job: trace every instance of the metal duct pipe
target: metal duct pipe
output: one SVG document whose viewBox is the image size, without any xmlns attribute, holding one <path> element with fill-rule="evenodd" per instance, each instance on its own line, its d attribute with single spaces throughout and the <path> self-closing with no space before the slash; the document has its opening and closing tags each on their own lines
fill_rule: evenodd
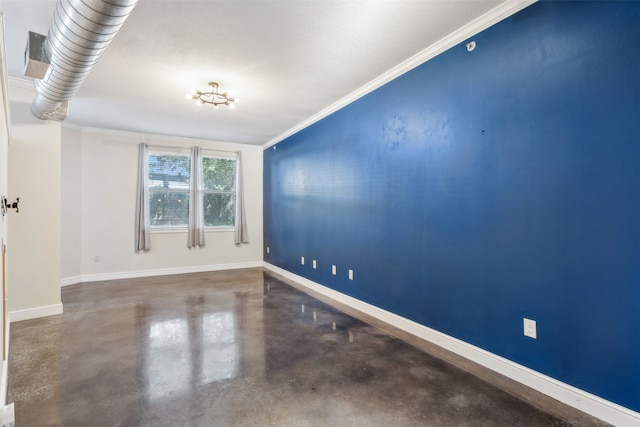
<svg viewBox="0 0 640 427">
<path fill-rule="evenodd" d="M 93 67 L 98 61 L 139 0 L 58 0 L 53 20 L 44 45 L 44 52 L 51 65 L 48 73 L 43 80 L 34 80 L 37 92 L 31 108 L 32 113 L 38 118 L 61 121 L 66 118 L 66 104 L 77 92 Z"/>
</svg>

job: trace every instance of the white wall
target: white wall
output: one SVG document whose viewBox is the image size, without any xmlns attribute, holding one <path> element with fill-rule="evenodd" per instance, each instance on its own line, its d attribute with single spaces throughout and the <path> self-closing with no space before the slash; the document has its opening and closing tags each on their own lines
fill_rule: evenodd
<svg viewBox="0 0 640 427">
<path fill-rule="evenodd" d="M 82 188 L 81 161 L 82 148 L 81 134 L 76 131 L 71 131 L 63 127 L 62 132 L 61 157 L 61 187 L 62 207 L 61 226 L 62 238 L 61 275 L 65 278 L 77 278 L 81 276 L 81 237 L 82 205 L 81 192 Z"/>
<path fill-rule="evenodd" d="M 63 203 L 65 211 L 74 210 L 63 221 L 63 284 L 126 277 L 244 267 L 262 265 L 262 148 L 248 145 L 165 137 L 124 132 L 103 131 L 92 129 L 79 130 L 70 128 L 63 132 Z M 134 248 L 134 222 L 139 141 L 154 145 L 187 147 L 198 145 L 210 149 L 242 151 L 244 175 L 246 212 L 250 241 L 247 245 L 235 246 L 233 231 L 206 231 L 206 247 L 190 249 L 186 246 L 187 232 L 152 233 L 150 252 L 136 252 Z"/>
<path fill-rule="evenodd" d="M 60 163 L 61 123 L 38 120 L 31 114 L 30 108 L 35 92 L 30 86 L 10 82 L 9 92 L 11 116 L 11 142 L 9 148 L 8 183 L 9 203 L 20 197 L 19 212 L 11 210 L 8 215 L 7 275 L 8 308 L 11 320 L 16 320 L 61 312 L 60 283 L 61 211 L 60 198 L 61 167 Z"/>
</svg>

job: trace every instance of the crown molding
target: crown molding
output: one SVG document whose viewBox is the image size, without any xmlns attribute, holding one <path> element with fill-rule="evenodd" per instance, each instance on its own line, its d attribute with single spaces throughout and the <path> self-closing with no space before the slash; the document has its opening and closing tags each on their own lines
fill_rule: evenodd
<svg viewBox="0 0 640 427">
<path fill-rule="evenodd" d="M 198 144 L 207 145 L 213 144 L 219 147 L 222 146 L 233 151 L 242 150 L 248 150 L 253 149 L 262 151 L 262 147 L 258 145 L 243 144 L 223 141 L 209 140 L 177 136 L 144 133 L 132 131 L 108 129 L 104 128 L 88 127 L 81 126 L 70 122 L 63 122 L 63 128 L 76 131 L 83 134 L 103 135 L 129 139 L 134 143 L 144 142 L 147 143 L 165 143 L 169 144 L 182 143 L 188 145 Z"/>
<path fill-rule="evenodd" d="M 17 77 L 13 76 L 9 76 L 8 78 L 8 82 L 10 86 L 15 87 L 31 90 L 35 92 L 35 88 L 33 83 L 33 79 L 29 78 Z"/>
<path fill-rule="evenodd" d="M 153 134 L 130 131 L 91 127 L 83 126 L 66 120 L 62 122 L 62 128 L 69 130 L 76 131 L 83 134 L 94 134 L 114 136 L 130 139 L 135 143 L 142 142 L 157 142 L 193 144 L 213 144 L 232 148 L 234 151 L 240 149 L 246 149 L 252 147 L 256 149 L 262 150 L 261 146 L 220 141 L 208 140 L 176 136 Z M 31 90 L 35 95 L 36 91 L 32 79 L 19 77 L 9 76 L 8 78 L 9 86 L 18 88 Z"/>
<path fill-rule="evenodd" d="M 9 100 L 8 93 L 8 79 L 6 63 L 6 58 L 5 43 L 0 43 L 0 89 L 2 92 L 2 116 L 4 129 L 6 129 L 6 134 L 9 140 L 11 139 L 11 121 Z M 0 30 L 4 35 L 4 17 L 0 12 Z"/>
<path fill-rule="evenodd" d="M 460 43 L 538 1 L 539 0 L 509 0 L 474 20 L 413 56 L 343 98 L 281 134 L 264 144 L 261 148 L 266 149 L 276 144 L 324 118 L 389 82 L 433 58 Z"/>
</svg>

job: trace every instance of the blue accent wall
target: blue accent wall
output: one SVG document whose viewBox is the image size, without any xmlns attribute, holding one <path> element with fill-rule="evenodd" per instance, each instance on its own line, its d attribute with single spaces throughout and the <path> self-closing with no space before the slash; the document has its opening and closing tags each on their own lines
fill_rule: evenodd
<svg viewBox="0 0 640 427">
<path fill-rule="evenodd" d="M 471 38 L 478 46 L 470 53 L 462 43 L 265 151 L 264 156 L 264 220 L 265 260 L 282 268 L 462 340 L 628 408 L 640 412 L 640 2 L 634 1 L 539 2 Z M 538 340 L 523 336 L 523 317 L 537 320 Z M 355 281 L 348 280 L 347 269 L 354 269 Z M 337 275 L 331 275 L 331 264 L 337 265 Z"/>
</svg>

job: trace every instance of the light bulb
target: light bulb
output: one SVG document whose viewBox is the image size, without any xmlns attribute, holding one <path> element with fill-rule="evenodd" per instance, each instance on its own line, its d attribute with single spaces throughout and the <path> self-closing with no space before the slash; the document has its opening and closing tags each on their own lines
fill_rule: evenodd
<svg viewBox="0 0 640 427">
<path fill-rule="evenodd" d="M 234 103 L 230 103 L 229 106 L 229 108 L 234 109 L 235 107 Z"/>
</svg>

